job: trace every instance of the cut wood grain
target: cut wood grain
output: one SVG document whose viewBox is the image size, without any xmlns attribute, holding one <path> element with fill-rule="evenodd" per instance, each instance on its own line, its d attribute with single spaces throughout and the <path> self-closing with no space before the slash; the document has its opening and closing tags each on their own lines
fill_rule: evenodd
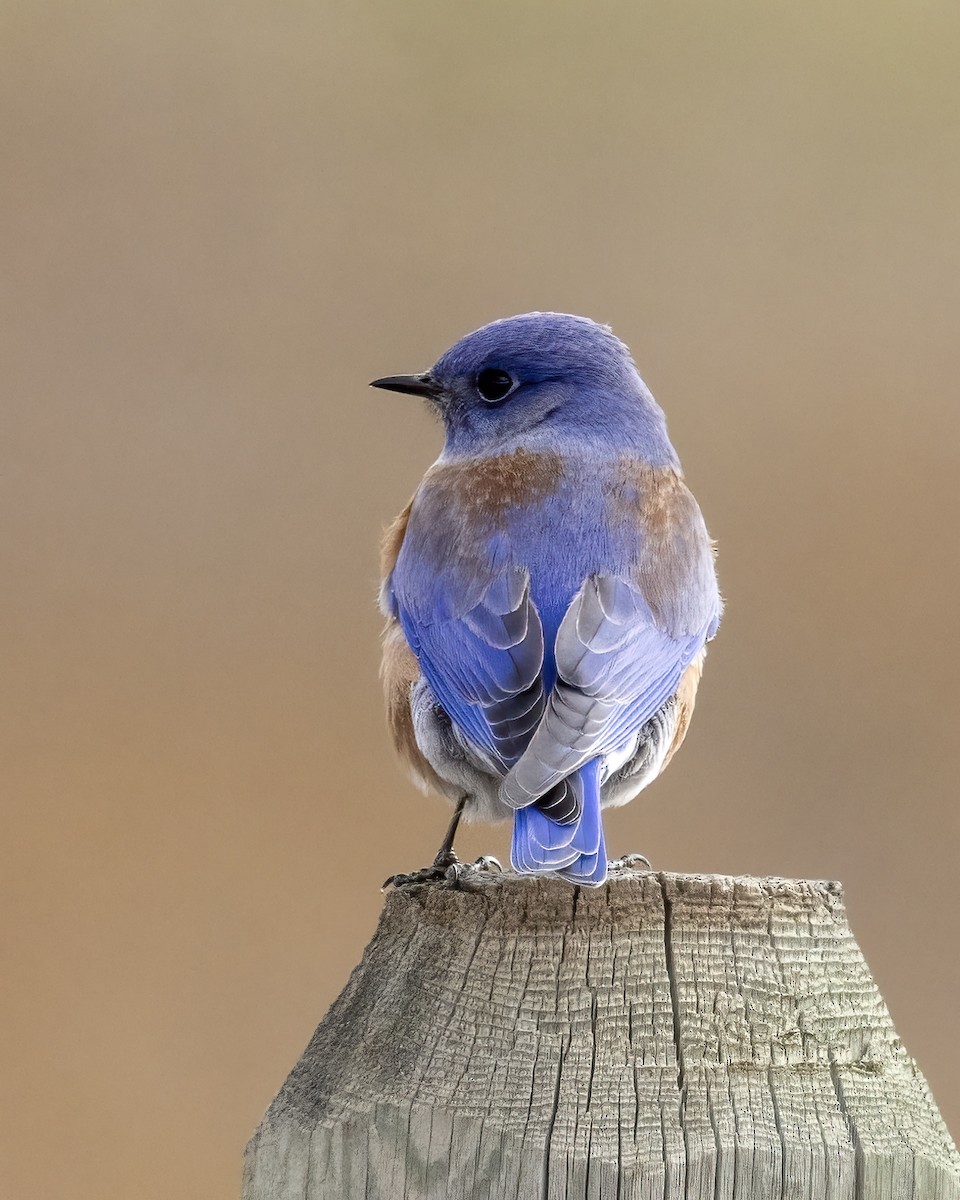
<svg viewBox="0 0 960 1200">
<path fill-rule="evenodd" d="M 802 1200 L 960 1200 L 960 1161 L 920 1072 L 897 1038 L 890 1016 L 848 926 L 839 885 L 801 881 L 620 871 L 596 891 L 554 880 L 468 871 L 459 886 L 429 883 L 389 893 L 377 933 L 246 1148 L 243 1200 Z"/>
</svg>

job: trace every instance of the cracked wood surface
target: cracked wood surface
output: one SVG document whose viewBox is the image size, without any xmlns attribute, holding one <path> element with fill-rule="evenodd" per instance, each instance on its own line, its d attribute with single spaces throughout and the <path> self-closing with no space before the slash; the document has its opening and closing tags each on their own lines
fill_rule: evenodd
<svg viewBox="0 0 960 1200">
<path fill-rule="evenodd" d="M 920 1072 L 903 1047 L 847 923 L 839 884 L 621 871 L 595 892 L 554 880 L 473 872 L 458 889 L 444 883 L 414 886 L 389 893 L 376 935 L 250 1141 L 244 1163 L 244 1200 L 735 1200 L 960 1200 L 960 1161 Z"/>
</svg>

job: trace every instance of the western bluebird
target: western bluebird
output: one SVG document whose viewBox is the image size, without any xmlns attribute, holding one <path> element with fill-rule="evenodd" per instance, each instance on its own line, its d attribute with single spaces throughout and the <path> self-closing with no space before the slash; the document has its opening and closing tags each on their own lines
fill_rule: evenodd
<svg viewBox="0 0 960 1200">
<path fill-rule="evenodd" d="M 664 769 L 682 742 L 691 718 L 708 640 L 716 633 L 721 611 L 712 543 L 667 434 L 664 414 L 639 376 L 627 348 L 609 329 L 581 316 L 530 313 L 493 322 L 461 339 L 425 374 L 379 378 L 372 386 L 425 397 L 446 426 L 445 448 L 383 540 L 381 605 L 386 617 L 382 670 L 389 724 L 396 747 L 416 782 L 455 801 L 455 814 L 434 866 L 440 871 L 456 860 L 451 847 L 459 816 L 494 820 L 513 816 L 511 863 L 518 872 L 559 875 L 578 884 L 600 885 L 608 871 L 600 808 L 627 803 Z"/>
</svg>

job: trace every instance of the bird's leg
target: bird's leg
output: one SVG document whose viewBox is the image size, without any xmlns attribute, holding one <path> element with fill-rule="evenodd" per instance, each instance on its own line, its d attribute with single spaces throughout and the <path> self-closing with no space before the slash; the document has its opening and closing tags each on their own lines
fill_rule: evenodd
<svg viewBox="0 0 960 1200">
<path fill-rule="evenodd" d="M 390 876 L 383 884 L 384 889 L 389 886 L 398 887 L 415 884 L 439 881 L 445 879 L 450 868 L 461 869 L 458 857 L 453 850 L 453 842 L 466 804 L 469 797 L 465 792 L 459 798 L 442 843 L 431 866 L 409 873 Z"/>
<path fill-rule="evenodd" d="M 466 793 L 460 795 L 443 841 L 434 860 L 433 867 L 443 870 L 459 861 L 453 849 L 453 843 L 468 797 Z"/>
</svg>

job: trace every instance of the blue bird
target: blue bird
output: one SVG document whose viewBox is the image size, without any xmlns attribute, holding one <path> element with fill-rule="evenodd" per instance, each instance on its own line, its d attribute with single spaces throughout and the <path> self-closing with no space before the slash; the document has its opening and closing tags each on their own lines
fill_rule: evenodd
<svg viewBox="0 0 960 1200">
<path fill-rule="evenodd" d="M 517 872 L 559 875 L 577 884 L 601 885 L 609 870 L 600 809 L 627 803 L 665 768 L 683 740 L 691 717 L 708 641 L 715 635 L 721 612 L 712 543 L 668 437 L 664 414 L 639 376 L 628 349 L 608 328 L 583 317 L 556 313 L 530 313 L 492 322 L 461 339 L 426 373 L 378 378 L 371 386 L 424 397 L 447 430 L 443 451 L 383 539 L 381 605 L 386 618 L 382 672 L 391 738 L 417 783 L 454 801 L 454 817 L 434 865 L 438 873 L 456 860 L 452 843 L 459 819 L 513 819 L 511 862 Z"/>
</svg>

